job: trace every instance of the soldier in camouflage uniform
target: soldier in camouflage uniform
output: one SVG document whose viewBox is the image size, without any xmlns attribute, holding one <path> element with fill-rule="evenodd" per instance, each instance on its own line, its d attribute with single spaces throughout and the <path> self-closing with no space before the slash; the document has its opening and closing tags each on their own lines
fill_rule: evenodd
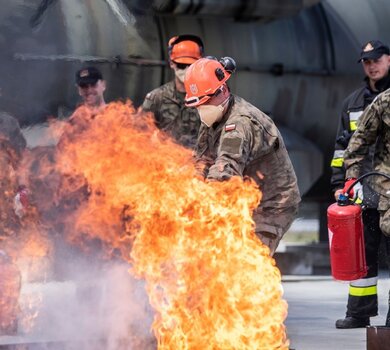
<svg viewBox="0 0 390 350">
<path fill-rule="evenodd" d="M 346 179 L 358 178 L 364 158 L 369 151 L 369 146 L 375 144 L 374 165 L 374 170 L 390 175 L 390 88 L 377 97 L 371 105 L 366 109 L 361 118 L 357 129 L 350 141 L 347 149 L 345 153 Z M 372 181 L 373 189 L 380 194 L 378 209 L 380 214 L 380 227 L 382 231 L 386 236 L 390 236 L 390 180 L 381 176 L 375 176 Z"/>
<path fill-rule="evenodd" d="M 388 47 L 378 40 L 372 40 L 363 45 L 359 60 L 366 76 L 364 85 L 360 87 L 344 100 L 338 134 L 336 139 L 334 156 L 331 163 L 332 171 L 331 183 L 337 200 L 340 193 L 342 193 L 345 179 L 344 152 L 352 135 L 357 128 L 358 121 L 366 108 L 377 95 L 390 87 L 390 76 L 389 72 L 390 62 L 390 51 Z M 380 230 L 378 206 L 379 196 L 372 188 L 369 177 L 362 181 L 363 203 L 363 215 L 365 251 L 368 273 L 364 278 L 350 282 L 346 317 L 336 321 L 336 328 L 344 329 L 365 327 L 370 324 L 369 318 L 378 315 L 378 299 L 377 292 L 378 270 L 378 258 L 381 241 L 385 242 L 388 254 L 390 250 L 390 238 L 385 237 Z M 372 160 L 374 151 L 372 146 L 361 167 L 362 175 L 373 170 Z"/>
<path fill-rule="evenodd" d="M 186 108 L 184 102 L 185 90 L 183 81 L 185 72 L 189 66 L 203 55 L 203 43 L 199 37 L 192 35 L 182 35 L 171 38 L 169 42 L 168 47 L 170 66 L 175 74 L 175 78 L 166 84 L 148 93 L 142 106 L 143 111 L 153 111 L 158 128 L 166 132 L 170 135 L 179 143 L 186 147 L 193 148 L 195 146 L 200 124 L 199 116 L 195 108 Z"/>
<path fill-rule="evenodd" d="M 344 156 L 344 160 L 346 169 L 346 178 L 348 179 L 344 188 L 345 192 L 353 179 L 357 178 L 361 173 L 361 167 L 371 145 L 375 144 L 375 150 L 373 163 L 374 165 L 374 170 L 390 175 L 390 88 L 377 97 L 372 104 L 368 107 L 360 118 L 358 127 L 351 139 Z M 381 176 L 372 177 L 372 185 L 374 190 L 379 193 L 379 200 L 378 209 L 380 216 L 380 229 L 384 235 L 390 236 L 390 180 Z M 386 325 L 390 327 L 390 311 L 387 315 Z"/>
<path fill-rule="evenodd" d="M 224 58 L 219 62 L 213 59 L 203 58 L 194 63 L 187 71 L 185 81 L 186 93 L 186 104 L 197 108 L 202 122 L 195 151 L 197 160 L 205 178 L 212 180 L 226 180 L 233 176 L 249 176 L 255 180 L 263 194 L 259 207 L 255 210 L 253 215 L 256 226 L 255 232 L 265 245 L 269 246 L 271 255 L 275 252 L 279 242 L 292 223 L 297 213 L 300 199 L 296 176 L 282 138 L 276 126 L 268 116 L 243 99 L 230 93 L 226 83 L 235 68 L 235 62 L 230 58 Z"/>
</svg>

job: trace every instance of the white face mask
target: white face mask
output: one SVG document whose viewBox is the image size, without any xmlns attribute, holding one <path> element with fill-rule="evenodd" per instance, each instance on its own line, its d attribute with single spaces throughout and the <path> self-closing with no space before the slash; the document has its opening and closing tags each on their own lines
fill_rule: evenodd
<svg viewBox="0 0 390 350">
<path fill-rule="evenodd" d="M 184 69 L 175 69 L 175 75 L 178 80 L 182 83 L 184 83 L 185 74 L 186 72 L 186 68 Z"/>
<path fill-rule="evenodd" d="M 211 127 L 214 123 L 219 121 L 221 120 L 223 116 L 224 110 L 226 104 L 229 100 L 229 98 L 227 98 L 224 102 L 219 105 L 215 106 L 216 105 L 201 105 L 197 107 L 197 110 L 200 116 L 201 121 L 208 127 Z"/>
</svg>

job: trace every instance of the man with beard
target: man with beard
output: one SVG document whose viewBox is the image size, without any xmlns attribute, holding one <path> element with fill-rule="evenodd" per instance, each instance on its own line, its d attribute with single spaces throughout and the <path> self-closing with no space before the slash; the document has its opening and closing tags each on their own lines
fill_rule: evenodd
<svg viewBox="0 0 390 350">
<path fill-rule="evenodd" d="M 170 67 L 174 72 L 175 78 L 166 84 L 148 93 L 142 106 L 142 110 L 153 112 L 158 128 L 166 132 L 182 145 L 194 149 L 200 125 L 199 117 L 195 108 L 186 108 L 184 101 L 185 92 L 184 83 L 184 76 L 186 71 L 190 65 L 203 56 L 203 44 L 201 39 L 194 35 L 180 35 L 170 39 L 168 45 L 169 61 Z"/>
<path fill-rule="evenodd" d="M 235 70 L 235 61 L 228 56 L 219 61 L 208 58 L 201 58 L 189 67 L 185 77 L 186 105 L 197 109 L 202 123 L 200 129 L 195 152 L 197 163 L 202 174 L 206 180 L 222 181 L 227 180 L 234 176 L 251 177 L 258 185 L 262 192 L 262 199 L 259 207 L 254 210 L 253 217 L 256 225 L 255 232 L 262 242 L 269 247 L 271 256 L 274 253 L 281 239 L 292 223 L 297 213 L 300 199 L 296 176 L 282 137 L 274 122 L 264 113 L 240 97 L 232 94 L 226 82 Z"/>
<path fill-rule="evenodd" d="M 332 171 L 331 183 L 336 200 L 343 191 L 345 175 L 344 155 L 350 140 L 357 128 L 363 113 L 375 98 L 379 94 L 390 87 L 390 77 L 389 73 L 390 63 L 390 48 L 378 40 L 372 40 L 363 45 L 359 60 L 366 76 L 365 83 L 344 100 L 335 147 L 334 155 L 331 163 Z M 378 315 L 378 299 L 377 292 L 378 270 L 378 257 L 381 240 L 385 242 L 387 253 L 390 253 L 390 239 L 384 236 L 379 226 L 379 216 L 378 207 L 379 195 L 373 188 L 370 178 L 365 178 L 360 188 L 354 187 L 355 193 L 359 192 L 360 197 L 358 201 L 363 204 L 363 217 L 366 261 L 368 269 L 368 273 L 364 278 L 350 282 L 346 317 L 336 321 L 336 328 L 344 329 L 365 327 L 370 324 L 370 317 Z M 373 170 L 373 161 L 374 147 L 371 147 L 370 152 L 366 154 L 359 176 Z"/>
</svg>

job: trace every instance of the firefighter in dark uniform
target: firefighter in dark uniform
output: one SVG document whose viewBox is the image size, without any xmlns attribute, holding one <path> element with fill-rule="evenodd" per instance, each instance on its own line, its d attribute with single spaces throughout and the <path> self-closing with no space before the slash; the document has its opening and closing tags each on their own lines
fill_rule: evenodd
<svg viewBox="0 0 390 350">
<path fill-rule="evenodd" d="M 202 58 L 189 67 L 185 77 L 186 97 L 186 105 L 196 107 L 202 122 L 195 150 L 196 161 L 200 172 L 206 180 L 222 181 L 227 180 L 234 176 L 251 177 L 258 185 L 262 192 L 261 204 L 254 210 L 253 217 L 255 224 L 255 232 L 265 246 L 269 247 L 271 256 L 273 255 L 281 239 L 292 223 L 296 216 L 300 199 L 296 176 L 282 137 L 274 122 L 264 113 L 240 97 L 232 94 L 226 83 L 235 69 L 235 62 L 227 56 L 219 61 L 207 58 Z"/>
<path fill-rule="evenodd" d="M 361 62 L 366 76 L 364 85 L 356 90 L 343 101 L 342 113 L 335 145 L 335 152 L 331 162 L 332 172 L 331 182 L 336 199 L 343 190 L 345 178 L 344 153 L 351 137 L 357 128 L 359 119 L 363 112 L 379 93 L 390 88 L 390 76 L 389 72 L 390 62 L 390 48 L 376 39 L 368 42 L 363 46 L 359 62 Z M 370 184 L 370 178 L 363 179 L 362 188 L 355 186 L 355 193 L 358 192 L 357 202 L 363 204 L 363 216 L 366 260 L 368 269 L 367 277 L 350 282 L 346 317 L 336 321 L 336 328 L 344 329 L 364 327 L 370 324 L 369 318 L 377 315 L 378 311 L 377 283 L 378 277 L 378 257 L 380 244 L 382 239 L 386 240 L 387 251 L 390 251 L 390 241 L 382 233 L 379 226 L 379 213 L 377 209 L 379 197 Z M 372 160 L 373 156 L 373 148 L 364 161 L 361 175 L 373 170 Z"/>
<path fill-rule="evenodd" d="M 142 106 L 142 110 L 148 112 L 153 112 L 157 127 L 166 132 L 176 140 L 180 144 L 191 149 L 195 146 L 200 124 L 199 116 L 195 108 L 186 108 L 184 101 L 185 92 L 184 83 L 184 76 L 187 69 L 190 65 L 203 56 L 203 44 L 201 39 L 194 35 L 180 35 L 170 39 L 168 45 L 169 60 L 170 66 L 175 74 L 175 78 L 171 81 L 147 94 Z"/>
</svg>

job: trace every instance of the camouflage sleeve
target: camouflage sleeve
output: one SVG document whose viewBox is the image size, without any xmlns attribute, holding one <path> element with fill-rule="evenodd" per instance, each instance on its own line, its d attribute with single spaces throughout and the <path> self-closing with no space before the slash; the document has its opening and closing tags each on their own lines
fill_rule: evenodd
<svg viewBox="0 0 390 350">
<path fill-rule="evenodd" d="M 147 112 L 151 112 L 154 114 L 154 118 L 157 124 L 161 123 L 161 120 L 162 116 L 160 112 L 161 110 L 162 102 L 161 95 L 160 97 L 161 92 L 159 91 L 154 90 L 154 91 L 149 92 L 146 96 L 141 108 L 142 108 L 143 111 Z"/>
<path fill-rule="evenodd" d="M 146 96 L 142 105 L 142 110 L 147 112 L 152 111 L 153 113 L 156 109 L 156 101 L 155 94 L 154 94 L 151 92 L 149 92 Z"/>
<path fill-rule="evenodd" d="M 368 106 L 358 122 L 358 128 L 352 136 L 344 155 L 344 160 L 346 171 L 346 178 L 355 178 L 359 177 L 363 163 L 363 161 L 369 152 L 369 147 L 376 141 L 381 123 L 382 106 L 383 100 L 380 94 L 369 107 Z"/>
<path fill-rule="evenodd" d="M 332 190 L 335 191 L 339 189 L 343 188 L 344 184 L 345 175 L 344 158 L 344 153 L 353 132 L 351 131 L 349 123 L 348 106 L 348 100 L 346 99 L 343 103 L 342 111 L 341 116 L 339 123 L 335 144 L 333 156 L 331 162 L 331 171 L 332 169 L 331 182 Z"/>
<path fill-rule="evenodd" d="M 195 165 L 198 173 L 205 178 L 206 178 L 210 167 L 214 162 L 210 154 L 207 141 L 208 137 L 208 128 L 202 124 L 200 128 L 196 145 L 194 150 L 195 158 Z"/>
<path fill-rule="evenodd" d="M 224 130 L 221 135 L 220 142 L 215 163 L 210 168 L 207 177 L 208 179 L 219 180 L 223 180 L 228 179 L 233 176 L 242 176 L 249 157 L 253 142 L 255 136 L 250 124 L 250 120 L 246 118 L 242 118 L 238 123 L 226 125 Z M 259 137 L 259 133 L 256 133 L 257 137 Z"/>
</svg>

